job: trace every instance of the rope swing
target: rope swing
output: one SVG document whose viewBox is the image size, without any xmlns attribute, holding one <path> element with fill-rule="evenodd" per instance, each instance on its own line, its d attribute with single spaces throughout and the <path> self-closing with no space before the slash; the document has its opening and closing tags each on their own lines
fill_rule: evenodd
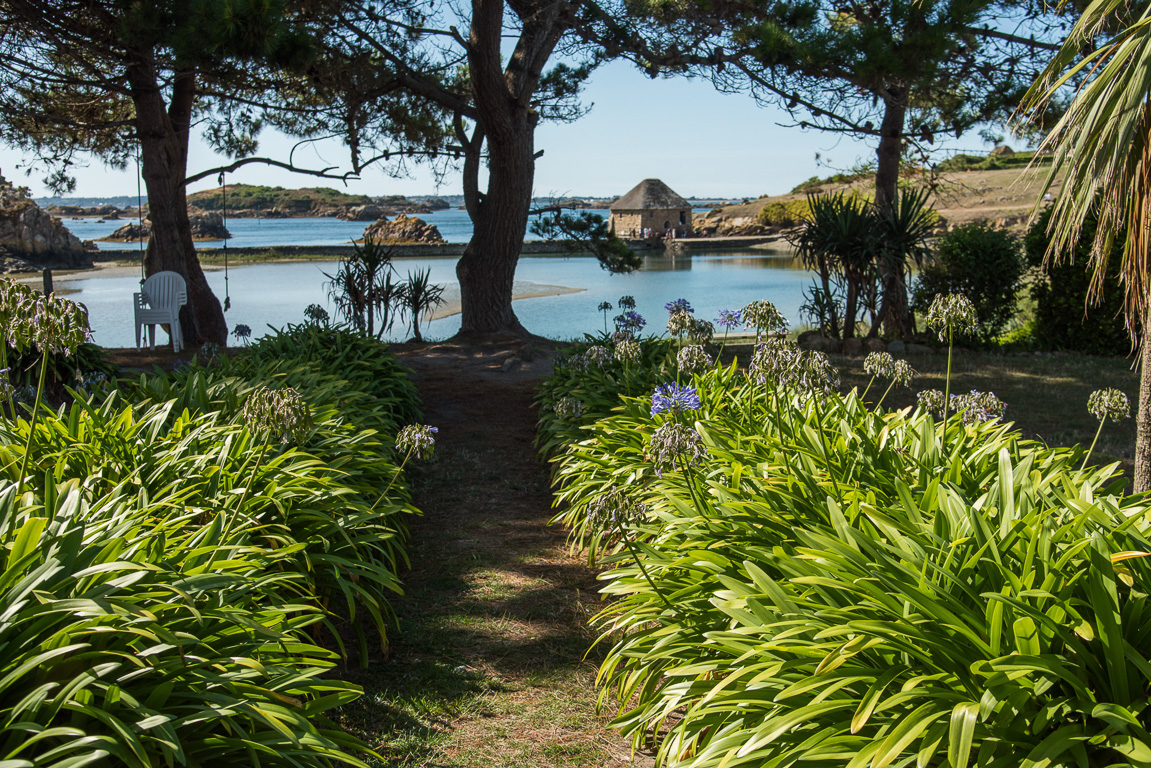
<svg viewBox="0 0 1151 768">
<path fill-rule="evenodd" d="M 138 203 L 138 232 L 137 236 L 140 255 L 140 280 L 141 286 L 145 281 L 145 255 L 142 237 L 143 233 L 142 200 L 141 167 L 140 147 L 138 142 L 135 147 L 137 171 Z"/>
<path fill-rule="evenodd" d="M 229 269 L 228 246 L 227 216 L 226 195 L 225 172 L 221 171 L 218 177 L 218 182 L 220 186 L 222 199 L 221 208 L 222 213 L 223 239 L 223 249 L 225 273 L 225 298 L 223 308 L 225 312 L 229 310 L 231 306 L 229 288 Z"/>
</svg>

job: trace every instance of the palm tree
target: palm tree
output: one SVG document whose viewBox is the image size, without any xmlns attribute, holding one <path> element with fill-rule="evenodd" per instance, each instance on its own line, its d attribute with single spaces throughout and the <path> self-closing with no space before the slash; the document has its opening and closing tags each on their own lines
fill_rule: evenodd
<svg viewBox="0 0 1151 768">
<path fill-rule="evenodd" d="M 1089 214 L 1097 211 L 1098 221 L 1088 265 L 1093 273 L 1092 299 L 1099 297 L 1116 233 L 1125 231 L 1120 272 L 1125 288 L 1125 322 L 1134 345 L 1140 329 L 1148 327 L 1151 292 L 1151 80 L 1151 7 L 1145 7 L 1138 18 L 1121 17 L 1131 6 L 1119 0 L 1095 0 L 1078 20 L 1064 45 L 1025 96 L 1020 110 L 1040 120 L 1070 80 L 1084 78 L 1072 101 L 1035 156 L 1050 150 L 1054 156 L 1043 190 L 1057 182 L 1059 173 L 1064 174 L 1050 219 L 1048 260 L 1070 259 Z M 1141 344 L 1141 370 L 1135 464 L 1135 492 L 1151 490 L 1151 344 Z M 1125 23 L 1126 27 L 1092 50 L 1093 40 Z M 1081 59 L 1080 51 L 1093 50 Z"/>
</svg>

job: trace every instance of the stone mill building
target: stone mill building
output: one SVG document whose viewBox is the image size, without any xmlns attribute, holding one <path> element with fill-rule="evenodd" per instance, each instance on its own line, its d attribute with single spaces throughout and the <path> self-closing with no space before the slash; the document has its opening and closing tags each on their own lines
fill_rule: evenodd
<svg viewBox="0 0 1151 768">
<path fill-rule="evenodd" d="M 653 236 L 662 236 L 673 228 L 676 238 L 692 234 L 692 209 L 688 201 L 679 195 L 658 179 L 646 179 L 610 204 L 611 225 L 616 235 L 622 238 L 640 238 L 645 228 L 650 230 Z"/>
</svg>

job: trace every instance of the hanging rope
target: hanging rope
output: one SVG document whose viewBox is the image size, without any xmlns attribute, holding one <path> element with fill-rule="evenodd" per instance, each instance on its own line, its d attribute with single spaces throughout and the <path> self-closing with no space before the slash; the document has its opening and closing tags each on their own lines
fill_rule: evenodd
<svg viewBox="0 0 1151 768">
<path fill-rule="evenodd" d="M 138 204 L 138 246 L 140 254 L 140 272 L 141 274 L 140 281 L 142 285 L 145 280 L 145 267 L 144 262 L 145 258 L 143 242 L 142 240 L 143 232 L 142 199 L 141 168 L 140 147 L 138 142 L 135 147 L 137 170 Z"/>
<path fill-rule="evenodd" d="M 223 237 L 223 246 L 225 273 L 225 299 L 223 308 L 225 312 L 229 310 L 231 305 L 229 289 L 229 270 L 228 247 L 227 217 L 226 196 L 225 173 L 221 172 L 218 178 L 218 182 L 220 186 L 222 199 L 222 222 L 224 230 Z"/>
</svg>

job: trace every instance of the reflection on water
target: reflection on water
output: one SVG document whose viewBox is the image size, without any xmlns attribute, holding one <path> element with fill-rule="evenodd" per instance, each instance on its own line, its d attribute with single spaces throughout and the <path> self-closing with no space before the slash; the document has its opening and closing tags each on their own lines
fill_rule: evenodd
<svg viewBox="0 0 1151 768">
<path fill-rule="evenodd" d="M 745 251 L 672 258 L 648 255 L 641 270 L 629 275 L 613 275 L 600 268 L 596 259 L 584 257 L 546 256 L 521 258 L 516 274 L 517 281 L 582 289 L 578 293 L 518 300 L 513 306 L 522 323 L 532 332 L 549 338 L 568 339 L 603 331 L 603 314 L 596 309 L 602 301 L 617 305 L 620 296 L 634 295 L 638 311 L 648 319 L 647 333 L 663 334 L 667 315 L 663 304 L 684 297 L 694 306 L 698 318 L 713 320 L 721 309 L 737 309 L 754 300 L 772 300 L 793 323 L 798 322 L 803 289 L 811 283 L 811 275 L 786 254 Z M 336 316 L 327 294 L 325 272 L 333 273 L 337 262 L 299 262 L 278 264 L 260 264 L 231 268 L 228 288 L 233 308 L 225 315 L 229 327 L 246 323 L 259 335 L 268 327 L 303 322 L 303 309 L 315 302 Z M 139 289 L 139 277 L 57 280 L 60 289 L 74 291 L 70 297 L 87 305 L 96 343 L 111 347 L 134 345 L 132 322 L 132 294 Z M 431 269 L 431 281 L 448 286 L 447 295 L 458 295 L 454 259 L 406 259 L 395 262 L 401 275 L 419 269 Z M 459 315 L 436 320 L 421 328 L 429 338 L 446 338 L 459 330 Z M 209 285 L 222 301 L 225 289 L 223 271 L 208 272 Z M 392 336 L 397 340 L 408 337 L 398 326 Z"/>
</svg>

